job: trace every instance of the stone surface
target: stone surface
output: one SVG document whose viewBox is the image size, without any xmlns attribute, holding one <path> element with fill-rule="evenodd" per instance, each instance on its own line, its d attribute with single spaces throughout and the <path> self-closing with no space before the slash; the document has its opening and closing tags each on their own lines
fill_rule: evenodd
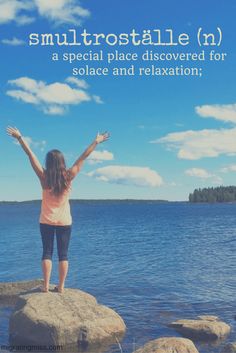
<svg viewBox="0 0 236 353">
<path fill-rule="evenodd" d="M 201 315 L 197 317 L 197 318 L 201 320 L 214 321 L 220 321 L 219 317 L 218 316 L 208 315 Z"/>
<path fill-rule="evenodd" d="M 134 353 L 198 353 L 198 351 L 195 346 L 191 340 L 185 338 L 173 337 L 164 337 L 149 342 L 142 347 L 135 351 Z"/>
<path fill-rule="evenodd" d="M 233 343 L 229 343 L 223 347 L 222 353 L 236 353 L 236 342 L 231 342 Z"/>
<path fill-rule="evenodd" d="M 43 285 L 43 280 L 41 279 L 37 279 L 35 280 L 28 281 L 14 282 L 6 282 L 4 283 L 0 282 L 0 300 L 1 304 L 15 304 L 20 295 L 28 292 L 31 291 L 37 290 L 39 286 Z"/>
<path fill-rule="evenodd" d="M 62 345 L 64 350 L 67 347 L 77 347 L 88 348 L 100 344 L 116 343 L 117 339 L 121 339 L 126 329 L 124 322 L 120 316 L 113 310 L 103 305 L 98 304 L 96 298 L 89 294 L 76 289 L 65 289 L 63 294 L 54 292 L 44 293 L 32 293 L 20 296 L 13 313 L 10 318 L 9 328 L 10 340 L 11 344 L 40 345 L 44 344 L 49 345 Z"/>
<path fill-rule="evenodd" d="M 221 340 L 227 337 L 231 329 L 229 325 L 219 320 L 219 318 L 214 316 L 207 316 L 203 315 L 194 320 L 182 319 L 184 320 L 178 320 L 168 325 L 173 328 L 185 337 L 202 340 Z"/>
</svg>

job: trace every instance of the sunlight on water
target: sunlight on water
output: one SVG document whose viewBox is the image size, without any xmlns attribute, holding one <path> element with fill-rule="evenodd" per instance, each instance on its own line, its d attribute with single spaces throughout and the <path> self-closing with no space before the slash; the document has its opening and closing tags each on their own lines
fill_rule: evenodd
<svg viewBox="0 0 236 353">
<path fill-rule="evenodd" d="M 217 315 L 231 325 L 233 330 L 235 326 L 234 318 L 236 303 L 235 249 L 236 243 L 236 204 L 221 204 L 211 205 L 203 204 L 139 202 L 72 202 L 73 232 L 70 248 L 70 268 L 67 282 L 67 286 L 79 288 L 94 295 L 100 303 L 110 306 L 122 316 L 127 326 L 127 333 L 120 348 L 118 344 L 111 348 L 110 352 L 119 352 L 130 353 L 148 341 L 163 336 L 177 335 L 167 324 L 178 318 L 193 318 L 201 314 Z M 41 257 L 41 242 L 38 226 L 39 203 L 23 203 L 21 204 L 0 204 L 1 235 L 0 240 L 0 259 L 1 281 L 16 281 L 41 277 L 40 263 Z M 7 343 L 8 309 L 1 309 L 0 344 Z M 219 352 L 221 347 L 201 345 L 199 349 L 201 353 Z M 56 265 L 54 267 L 52 282 L 57 282 Z M 230 340 L 236 340 L 236 335 L 232 329 Z M 55 265 L 57 260 L 56 254 L 54 254 Z"/>
</svg>

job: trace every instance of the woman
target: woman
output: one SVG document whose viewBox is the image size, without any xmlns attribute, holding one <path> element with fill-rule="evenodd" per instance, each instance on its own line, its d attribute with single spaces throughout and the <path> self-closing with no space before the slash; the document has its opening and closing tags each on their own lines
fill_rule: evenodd
<svg viewBox="0 0 236 353">
<path fill-rule="evenodd" d="M 50 278 L 52 266 L 52 259 L 54 236 L 56 233 L 57 246 L 59 261 L 59 284 L 55 289 L 62 294 L 68 270 L 68 260 L 67 255 L 71 232 L 71 227 L 72 221 L 69 202 L 69 196 L 72 181 L 81 169 L 84 161 L 94 150 L 98 144 L 106 141 L 109 137 L 108 133 L 98 134 L 93 142 L 75 162 L 70 169 L 66 169 L 64 157 L 60 151 L 56 150 L 49 151 L 46 156 L 45 170 L 41 165 L 37 158 L 30 148 L 18 129 L 14 127 L 7 127 L 7 134 L 18 140 L 23 149 L 28 156 L 32 167 L 39 179 L 42 187 L 42 200 L 40 218 L 40 229 L 43 247 L 42 263 L 42 267 L 44 279 L 43 292 L 48 292 L 49 288 Z"/>
</svg>

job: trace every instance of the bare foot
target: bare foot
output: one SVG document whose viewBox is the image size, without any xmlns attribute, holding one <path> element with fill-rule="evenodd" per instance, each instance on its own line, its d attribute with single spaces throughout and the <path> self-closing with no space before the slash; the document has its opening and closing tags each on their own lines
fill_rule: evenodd
<svg viewBox="0 0 236 353">
<path fill-rule="evenodd" d="M 54 291 L 59 293 L 63 293 L 64 289 L 64 287 L 55 286 Z"/>
<path fill-rule="evenodd" d="M 44 286 L 42 287 L 41 288 L 41 292 L 46 293 L 48 293 L 49 289 L 49 288 Z"/>
</svg>

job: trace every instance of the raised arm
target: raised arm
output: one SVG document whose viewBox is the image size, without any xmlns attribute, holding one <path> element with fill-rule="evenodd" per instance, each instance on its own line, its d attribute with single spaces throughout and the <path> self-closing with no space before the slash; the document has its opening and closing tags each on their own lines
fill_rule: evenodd
<svg viewBox="0 0 236 353">
<path fill-rule="evenodd" d="M 7 134 L 18 140 L 19 143 L 29 158 L 31 165 L 37 176 L 39 177 L 40 181 L 42 181 L 44 173 L 43 168 L 37 158 L 35 154 L 33 153 L 28 144 L 21 134 L 19 130 L 15 127 L 7 127 Z"/>
<path fill-rule="evenodd" d="M 103 142 L 107 140 L 109 137 L 109 133 L 106 132 L 101 134 L 98 133 L 95 139 L 89 146 L 81 155 L 75 162 L 71 168 L 69 169 L 71 178 L 72 179 L 78 174 L 82 167 L 83 163 L 88 156 L 93 152 L 98 144 Z"/>
</svg>

